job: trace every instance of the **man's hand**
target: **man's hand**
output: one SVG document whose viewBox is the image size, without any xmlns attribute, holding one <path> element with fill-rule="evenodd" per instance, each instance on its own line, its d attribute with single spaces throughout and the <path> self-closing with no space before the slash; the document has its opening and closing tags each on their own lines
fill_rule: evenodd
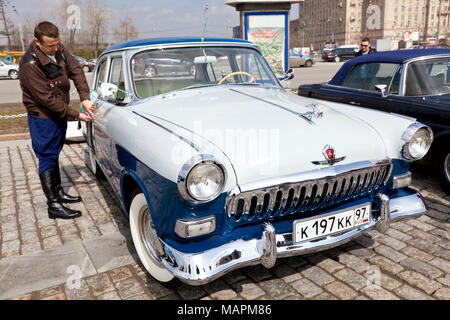
<svg viewBox="0 0 450 320">
<path fill-rule="evenodd" d="M 91 117 L 87 114 L 83 113 L 79 113 L 78 118 L 78 119 L 82 121 L 87 122 L 91 121 Z"/>
<path fill-rule="evenodd" d="M 91 119 L 95 118 L 94 117 L 93 111 L 95 110 L 95 106 L 93 102 L 89 100 L 85 100 L 81 102 L 84 108 L 88 114 L 90 118 Z"/>
</svg>

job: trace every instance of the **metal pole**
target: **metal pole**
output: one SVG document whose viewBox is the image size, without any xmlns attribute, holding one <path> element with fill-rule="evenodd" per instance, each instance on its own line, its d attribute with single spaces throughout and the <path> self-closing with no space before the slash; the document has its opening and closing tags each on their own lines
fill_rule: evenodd
<svg viewBox="0 0 450 320">
<path fill-rule="evenodd" d="M 25 51 L 24 42 L 23 40 L 22 29 L 20 22 L 18 25 L 19 25 L 20 43 L 21 41 L 22 51 Z"/>
</svg>

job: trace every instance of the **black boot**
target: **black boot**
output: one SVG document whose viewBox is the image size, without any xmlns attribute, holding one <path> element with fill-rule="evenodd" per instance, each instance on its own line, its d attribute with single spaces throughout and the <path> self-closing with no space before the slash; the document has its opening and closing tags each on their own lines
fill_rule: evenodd
<svg viewBox="0 0 450 320">
<path fill-rule="evenodd" d="M 54 219 L 58 218 L 65 219 L 72 219 L 81 216 L 81 211 L 73 210 L 62 205 L 60 201 L 56 184 L 55 179 L 55 170 L 47 170 L 39 175 L 44 193 L 47 199 L 48 209 L 48 214 L 50 219 Z"/>
<path fill-rule="evenodd" d="M 58 195 L 61 203 L 70 203 L 79 202 L 82 200 L 80 196 L 72 196 L 64 192 L 62 185 L 61 187 L 61 183 L 60 170 L 58 165 L 54 167 L 55 174 L 54 172 L 55 177 L 55 181 L 58 192 Z"/>
</svg>

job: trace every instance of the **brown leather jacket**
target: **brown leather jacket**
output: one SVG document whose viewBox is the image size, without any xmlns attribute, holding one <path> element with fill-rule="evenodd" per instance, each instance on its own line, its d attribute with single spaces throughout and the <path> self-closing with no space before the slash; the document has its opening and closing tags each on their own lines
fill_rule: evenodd
<svg viewBox="0 0 450 320">
<path fill-rule="evenodd" d="M 86 78 L 80 66 L 70 53 L 60 43 L 60 47 L 55 56 L 58 63 L 56 63 L 40 50 L 38 46 L 33 42 L 32 44 L 35 57 L 31 57 L 31 47 L 21 60 L 19 67 L 19 74 L 20 84 L 23 94 L 23 102 L 29 115 L 40 118 L 60 118 L 77 119 L 80 112 L 69 107 L 70 97 L 70 78 L 74 83 L 82 102 L 89 99 L 89 87 Z M 48 64 L 55 64 L 54 70 L 58 70 L 57 76 L 52 79 L 48 78 L 35 61 L 36 57 L 44 68 Z"/>
</svg>

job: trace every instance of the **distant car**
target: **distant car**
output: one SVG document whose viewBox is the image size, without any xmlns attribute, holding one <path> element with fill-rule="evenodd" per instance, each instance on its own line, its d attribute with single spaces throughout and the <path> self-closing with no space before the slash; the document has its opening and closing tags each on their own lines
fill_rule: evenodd
<svg viewBox="0 0 450 320">
<path fill-rule="evenodd" d="M 301 85 L 298 90 L 299 95 L 345 103 L 399 114 L 415 118 L 432 128 L 435 138 L 428 159 L 433 161 L 436 172 L 446 190 L 450 193 L 450 49 L 417 49 L 415 50 L 402 50 L 381 52 L 355 58 L 345 63 L 330 82 L 321 84 Z"/>
<path fill-rule="evenodd" d="M 9 77 L 9 78 L 14 80 L 18 79 L 19 75 L 18 71 L 20 67 L 16 64 L 11 63 L 10 61 L 6 59 L 0 58 L 0 77 Z"/>
<path fill-rule="evenodd" d="M 312 57 L 307 55 L 301 54 L 299 51 L 292 49 L 290 50 L 289 51 L 289 67 L 299 67 L 303 66 L 308 67 L 312 67 L 316 62 L 316 60 Z"/>
<path fill-rule="evenodd" d="M 84 72 L 92 72 L 96 64 L 89 61 L 88 61 L 84 58 L 74 55 L 73 56 L 75 59 L 79 64 Z"/>
<path fill-rule="evenodd" d="M 195 68 L 195 64 L 190 61 L 183 59 L 175 54 L 173 55 L 169 55 L 162 57 L 142 57 L 134 59 L 134 67 L 133 71 L 147 77 L 153 77 L 159 75 L 186 74 L 195 75 L 196 70 Z"/>
<path fill-rule="evenodd" d="M 323 60 L 330 62 L 331 61 L 338 62 L 351 59 L 355 57 L 357 52 L 358 52 L 358 48 L 350 47 L 346 48 L 337 48 L 333 50 L 322 55 Z"/>
</svg>

